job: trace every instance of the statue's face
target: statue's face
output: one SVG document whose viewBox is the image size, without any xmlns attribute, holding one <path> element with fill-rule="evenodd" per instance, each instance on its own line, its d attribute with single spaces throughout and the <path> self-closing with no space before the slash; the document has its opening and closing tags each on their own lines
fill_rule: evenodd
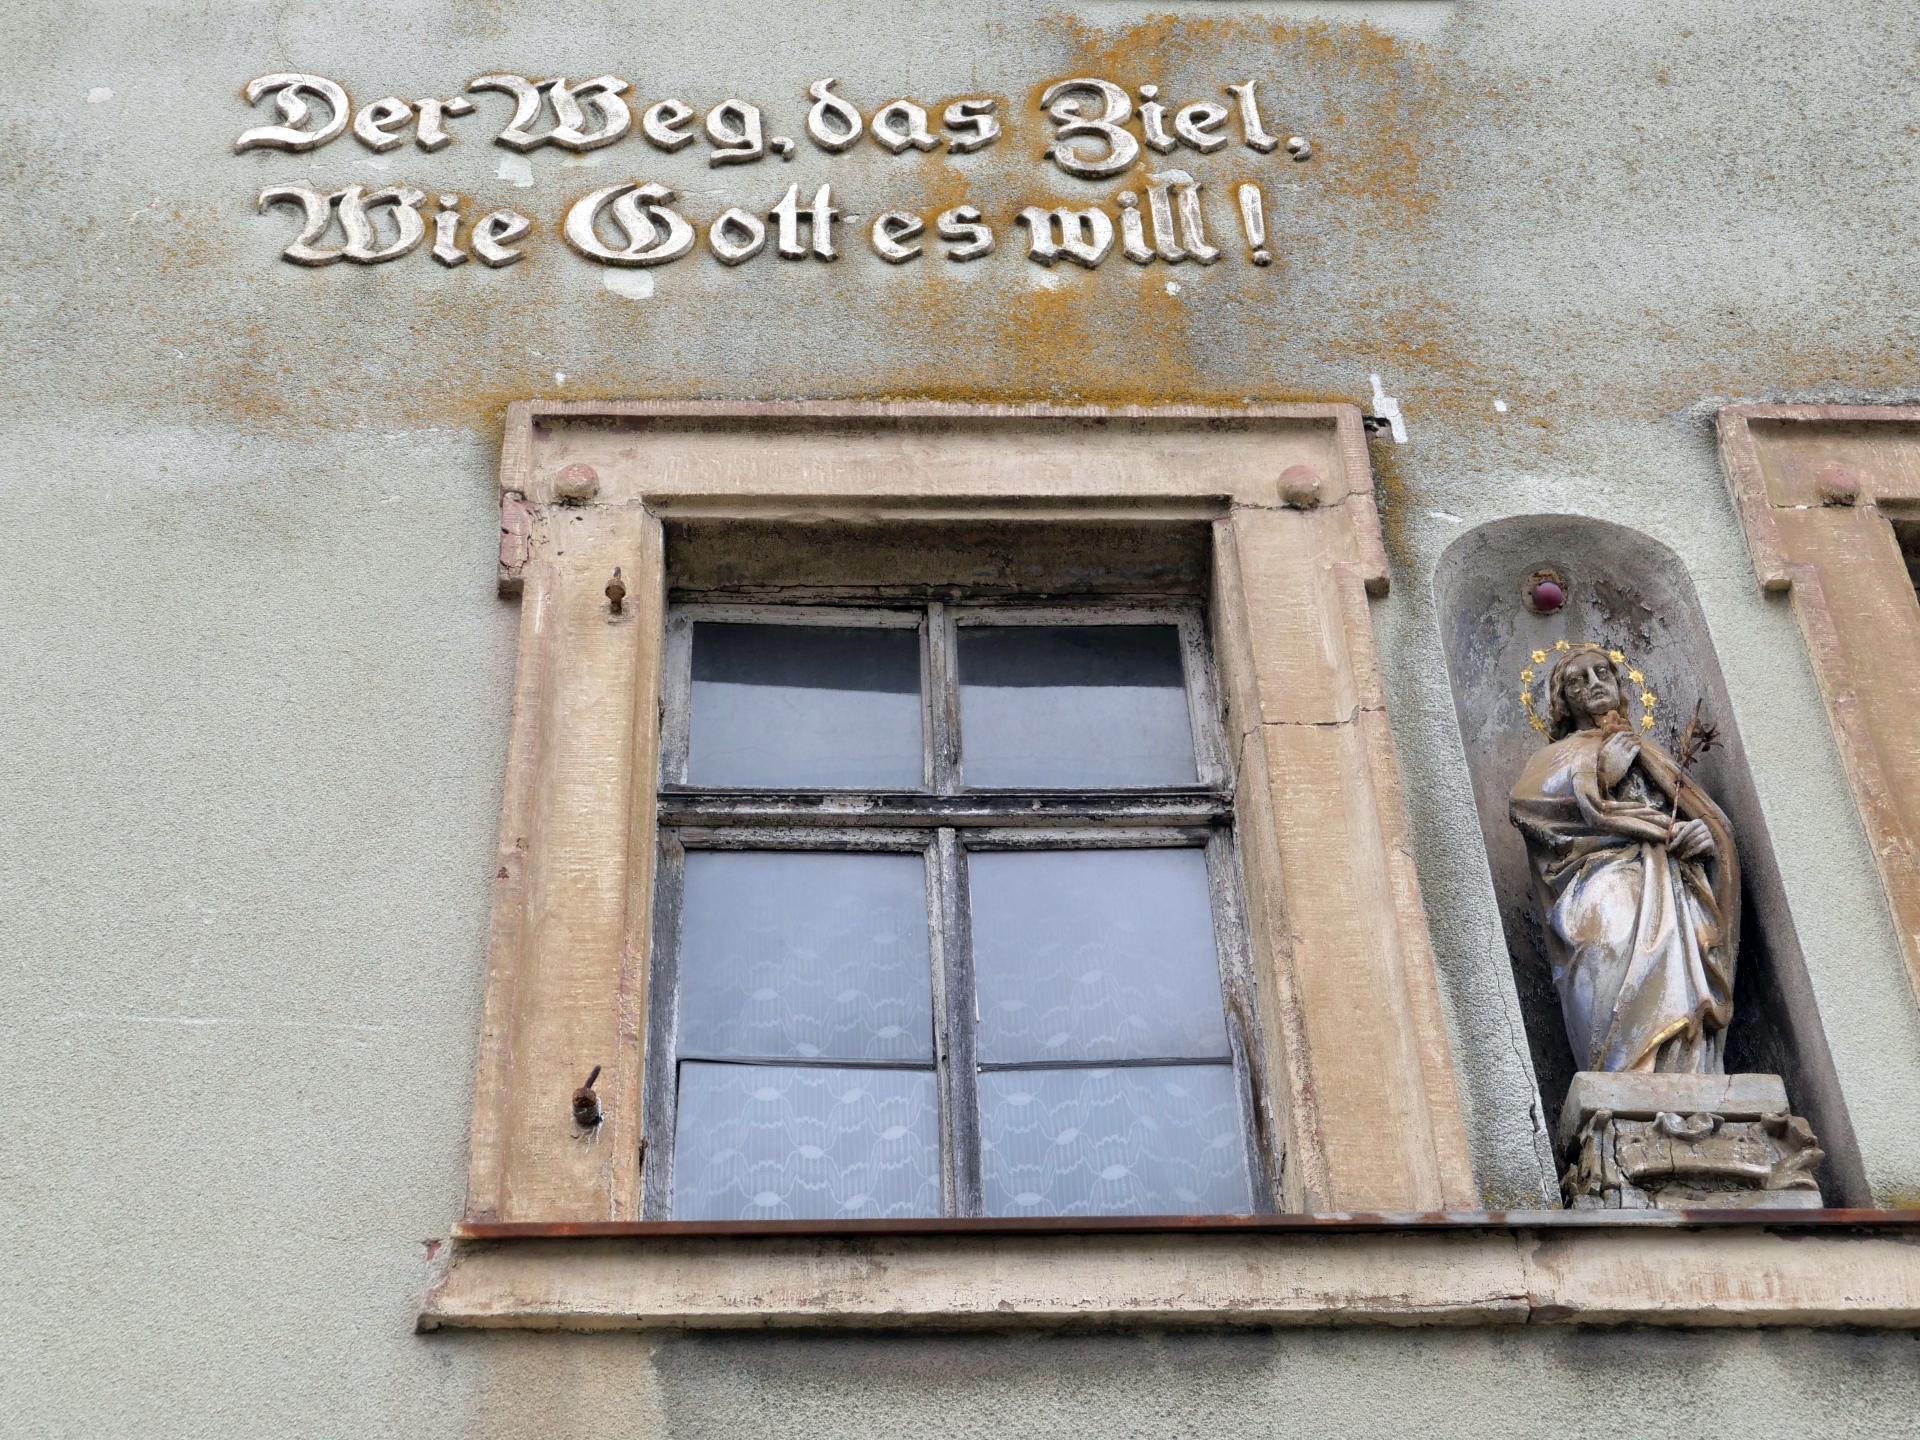
<svg viewBox="0 0 1920 1440">
<path fill-rule="evenodd" d="M 1579 728 L 1590 728 L 1606 715 L 1620 708 L 1621 694 L 1613 668 L 1603 656 L 1596 653 L 1591 655 L 1581 655 L 1570 661 L 1563 672 L 1562 691 L 1567 707 Z"/>
</svg>

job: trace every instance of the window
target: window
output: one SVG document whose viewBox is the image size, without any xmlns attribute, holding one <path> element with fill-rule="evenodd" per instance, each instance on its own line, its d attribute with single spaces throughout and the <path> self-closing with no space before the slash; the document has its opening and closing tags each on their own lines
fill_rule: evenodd
<svg viewBox="0 0 1920 1440">
<path fill-rule="evenodd" d="M 500 583 L 522 606 L 464 1213 L 421 1312 L 421 1324 L 685 1325 L 1059 1316 L 1077 1321 L 1326 1313 L 1352 1267 L 1342 1248 L 1330 1290 L 1243 1221 L 1143 1220 L 1098 1209 L 1400 1213 L 1478 1204 L 1373 642 L 1370 604 L 1389 584 L 1359 411 L 1342 405 L 1131 408 L 649 400 L 514 402 L 502 439 Z M 842 1232 L 834 1244 L 686 1231 L 694 1213 L 775 1216 Z M 1354 1304 L 1427 1305 L 1389 1274 Z"/>
<path fill-rule="evenodd" d="M 1359 412 L 1349 405 L 1130 408 L 650 401 L 514 402 L 503 435 L 499 582 L 521 610 L 463 1217 L 460 1295 L 436 1290 L 434 1317 L 504 1313 L 524 1261 L 559 1314 L 599 1314 L 613 1272 L 573 1267 L 561 1238 L 619 1234 L 664 1284 L 660 1226 L 759 1223 L 677 1220 L 676 1169 L 729 1148 L 727 1084 L 777 1091 L 849 1070 L 885 1121 L 826 1207 L 831 1110 L 784 1155 L 814 1187 L 727 1178 L 734 1201 L 777 1196 L 753 1211 L 948 1253 L 952 1231 L 1207 1229 L 1095 1214 L 1048 1221 L 1073 1205 L 1395 1213 L 1464 1207 L 1477 1200 L 1373 643 L 1370 604 L 1388 585 Z M 998 1022 L 1048 996 L 992 991 L 1003 978 L 1037 988 L 1044 976 L 1014 941 L 1073 959 L 1098 921 L 1152 949 L 1154 981 L 1211 975 L 1218 1023 L 1099 1050 L 1084 1015 L 1028 1034 L 1057 1044 L 1025 1059 Z M 1213 1198 L 1190 1154 L 1171 1180 L 1135 1171 L 1168 1120 L 1132 1097 L 1183 1068 L 1232 1084 L 1246 1197 Z M 1193 897 L 1204 874 L 1212 948 L 1150 930 L 1120 905 L 1146 892 L 1125 866 L 1160 869 L 1166 891 Z M 781 972 L 811 993 L 778 1004 L 780 985 L 733 980 L 796 933 L 838 926 L 859 938 Z M 691 1315 L 729 1285 L 754 1242 L 739 1247 L 661 1313 Z M 1114 1098 L 1043 1125 L 1063 1075 Z M 746 913 L 744 895 L 841 898 L 841 911 Z M 1018 885 L 1050 862 L 1095 871 L 1082 902 L 1073 875 Z M 1149 1119 L 1109 1158 L 1105 1115 Z M 494 1254 L 483 1244 L 540 1234 L 555 1249 Z M 1044 935 L 1016 907 L 1036 891 L 1054 908 Z M 1167 1002 L 1118 1008 L 1120 1016 L 1195 1017 Z M 835 889 L 795 865 L 814 857 L 847 875 Z M 756 865 L 771 878 L 734 885 L 727 868 Z M 725 1008 L 732 989 L 766 1009 Z"/>
<path fill-rule="evenodd" d="M 883 609 L 705 604 L 676 607 L 667 618 L 660 805 L 661 842 L 647 1058 L 643 1211 L 648 1219 L 719 1220 L 1240 1213 L 1274 1208 L 1249 1138 L 1255 1099 L 1242 1024 L 1251 992 L 1218 706 L 1198 606 L 1101 603 L 1074 608 L 935 604 Z"/>
</svg>

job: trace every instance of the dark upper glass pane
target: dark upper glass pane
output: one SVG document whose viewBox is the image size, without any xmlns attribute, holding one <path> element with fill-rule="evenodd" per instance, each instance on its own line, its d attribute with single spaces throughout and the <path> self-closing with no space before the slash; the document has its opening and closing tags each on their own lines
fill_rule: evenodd
<svg viewBox="0 0 1920 1440">
<path fill-rule="evenodd" d="M 1221 1065 L 985 1072 L 980 1077 L 984 1209 L 988 1215 L 1245 1214 L 1252 1209 L 1244 1130 L 1233 1066 Z"/>
<path fill-rule="evenodd" d="M 958 631 L 963 769 L 969 786 L 1060 788 L 1194 784 L 1197 776 L 1178 629 L 1171 625 L 1083 626 L 966 626 Z"/>
<path fill-rule="evenodd" d="M 941 1155 L 937 1085 L 932 1071 L 765 1066 L 687 1062 L 680 1066 L 674 1163 L 673 1218 L 687 1220 L 891 1218 L 938 1216 L 941 1212 Z"/>
<path fill-rule="evenodd" d="M 858 788 L 913 789 L 923 786 L 920 642 L 916 629 L 698 622 L 693 626 L 689 782 L 701 785 L 783 788 Z"/>
<path fill-rule="evenodd" d="M 930 950 L 924 860 L 919 854 L 692 851 L 686 854 L 680 956 L 679 1051 L 684 1056 L 866 1060 L 928 1060 L 933 1058 Z"/>
<path fill-rule="evenodd" d="M 979 1020 L 978 1057 L 981 1063 L 1226 1057 L 1228 1049 L 1204 853 L 1196 849 L 970 852 L 968 868 Z"/>
</svg>

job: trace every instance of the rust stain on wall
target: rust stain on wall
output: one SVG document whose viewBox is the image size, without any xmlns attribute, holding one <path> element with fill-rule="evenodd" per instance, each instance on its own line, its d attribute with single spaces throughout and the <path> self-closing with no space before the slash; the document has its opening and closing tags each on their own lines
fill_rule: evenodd
<svg viewBox="0 0 1920 1440">
<path fill-rule="evenodd" d="M 212 421 L 274 431 L 355 423 L 492 426 L 509 399 L 732 394 L 1131 403 L 1363 398 L 1367 369 L 1423 370 L 1429 385 L 1471 369 L 1451 343 L 1444 303 L 1401 287 L 1383 297 L 1376 274 L 1409 274 L 1439 205 L 1429 141 L 1450 101 L 1435 62 L 1421 49 L 1369 26 L 1166 16 L 1110 27 L 1053 15 L 1007 41 L 1005 67 L 1026 77 L 1046 62 L 1018 106 L 1001 96 L 1006 134 L 993 149 L 963 158 L 937 153 L 847 175 L 835 194 L 864 221 L 843 231 L 846 267 L 875 271 L 833 292 L 832 303 L 850 314 L 806 313 L 803 285 L 773 292 L 779 262 L 761 258 L 723 280 L 759 292 L 734 298 L 688 270 L 713 265 L 702 249 L 661 274 L 661 299 L 604 304 L 561 275 L 586 265 L 556 243 L 563 198 L 543 188 L 528 262 L 484 286 L 439 273 L 347 274 L 341 266 L 294 281 L 253 277 L 263 316 L 201 361 L 192 400 Z M 1167 100 L 1220 99 L 1223 85 L 1257 77 L 1270 130 L 1311 135 L 1317 156 L 1306 166 L 1233 147 L 1210 156 L 1146 154 L 1136 173 L 1096 185 L 1070 178 L 1039 158 L 1052 129 L 1037 105 L 1046 84 L 1077 74 L 1161 86 Z M 1024 258 L 1026 235 L 1012 220 L 1021 205 L 1106 205 L 1153 167 L 1179 164 L 1206 179 L 1210 239 L 1228 253 L 1218 266 L 1133 266 L 1116 252 L 1097 271 L 1042 276 Z M 927 257 L 895 270 L 865 253 L 864 225 L 883 208 L 908 208 L 928 218 L 963 202 L 980 206 L 997 233 L 999 252 L 958 272 L 929 228 Z M 333 315 L 383 308 L 404 324 L 407 339 L 396 348 L 392 322 L 368 355 L 347 356 L 289 338 L 317 308 Z M 1232 201 L 1233 186 L 1249 178 L 1263 184 L 1279 263 L 1263 271 L 1248 264 Z M 825 332 L 850 319 L 860 334 L 824 369 L 768 331 L 767 316 L 792 316 Z M 596 354 L 562 385 L 538 350 L 541 336 L 570 330 Z M 244 268 L 281 263 L 241 254 L 209 232 L 226 217 L 208 214 L 194 253 L 183 248 L 172 264 L 203 266 L 211 255 Z M 662 365 L 666 339 L 715 363 Z M 724 353 L 742 344 L 760 351 L 760 362 L 745 368 Z M 781 174 L 741 177 L 743 196 Z"/>
<path fill-rule="evenodd" d="M 973 315 L 962 312 L 952 285 L 932 285 L 890 296 L 891 319 L 914 336 L 923 359 L 901 383 L 862 395 L 938 399 L 1039 398 L 1106 403 L 1352 398 L 1368 367 L 1470 370 L 1448 341 L 1443 302 L 1397 293 L 1385 315 L 1367 293 L 1325 283 L 1313 270 L 1329 249 L 1344 248 L 1365 264 L 1383 248 L 1403 254 L 1430 230 L 1438 202 L 1420 138 L 1434 132 L 1447 97 L 1431 60 L 1372 26 L 1163 16 L 1111 28 L 1060 15 L 1043 22 L 1063 53 L 1053 72 L 1033 82 L 1007 142 L 1035 167 L 1009 185 L 1003 215 L 1019 204 L 1114 207 L 1113 196 L 1159 165 L 1185 165 L 1210 180 L 1211 239 L 1228 257 L 1203 277 L 1194 265 L 1135 267 L 1115 254 L 1093 276 L 1063 275 L 1057 289 L 1001 283 Z M 1039 100 L 1052 82 L 1089 75 L 1131 87 L 1152 80 L 1169 102 L 1220 97 L 1223 84 L 1260 78 L 1269 130 L 1311 134 L 1318 158 L 1302 166 L 1235 148 L 1207 157 L 1145 155 L 1133 172 L 1101 184 L 1074 181 L 1040 159 L 1048 132 Z M 1262 271 L 1249 266 L 1233 212 L 1233 187 L 1247 179 L 1263 184 L 1280 264 Z M 1344 384 L 1313 383 L 1304 366 L 1277 365 L 1263 343 L 1273 329 L 1297 346 L 1307 336 L 1325 370 L 1340 370 Z M 974 355 L 941 339 L 963 334 L 991 349 Z M 1328 247 L 1311 232 L 1330 223 L 1345 243 Z M 1002 232 L 1002 247 L 1026 243 L 1021 230 Z M 1193 297 L 1182 302 L 1167 282 Z"/>
</svg>

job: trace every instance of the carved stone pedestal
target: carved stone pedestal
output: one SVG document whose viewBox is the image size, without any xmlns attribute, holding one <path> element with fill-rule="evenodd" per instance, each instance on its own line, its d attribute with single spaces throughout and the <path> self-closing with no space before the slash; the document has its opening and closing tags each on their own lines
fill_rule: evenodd
<svg viewBox="0 0 1920 1440">
<path fill-rule="evenodd" d="M 1575 1209 L 1819 1208 L 1824 1204 L 1813 1173 L 1824 1157 L 1807 1122 L 1789 1113 L 1782 1078 L 1766 1074 L 1720 1075 L 1581 1072 L 1574 1077 L 1560 1120 L 1558 1142 L 1566 1167 L 1562 1182 L 1566 1205 Z"/>
</svg>

